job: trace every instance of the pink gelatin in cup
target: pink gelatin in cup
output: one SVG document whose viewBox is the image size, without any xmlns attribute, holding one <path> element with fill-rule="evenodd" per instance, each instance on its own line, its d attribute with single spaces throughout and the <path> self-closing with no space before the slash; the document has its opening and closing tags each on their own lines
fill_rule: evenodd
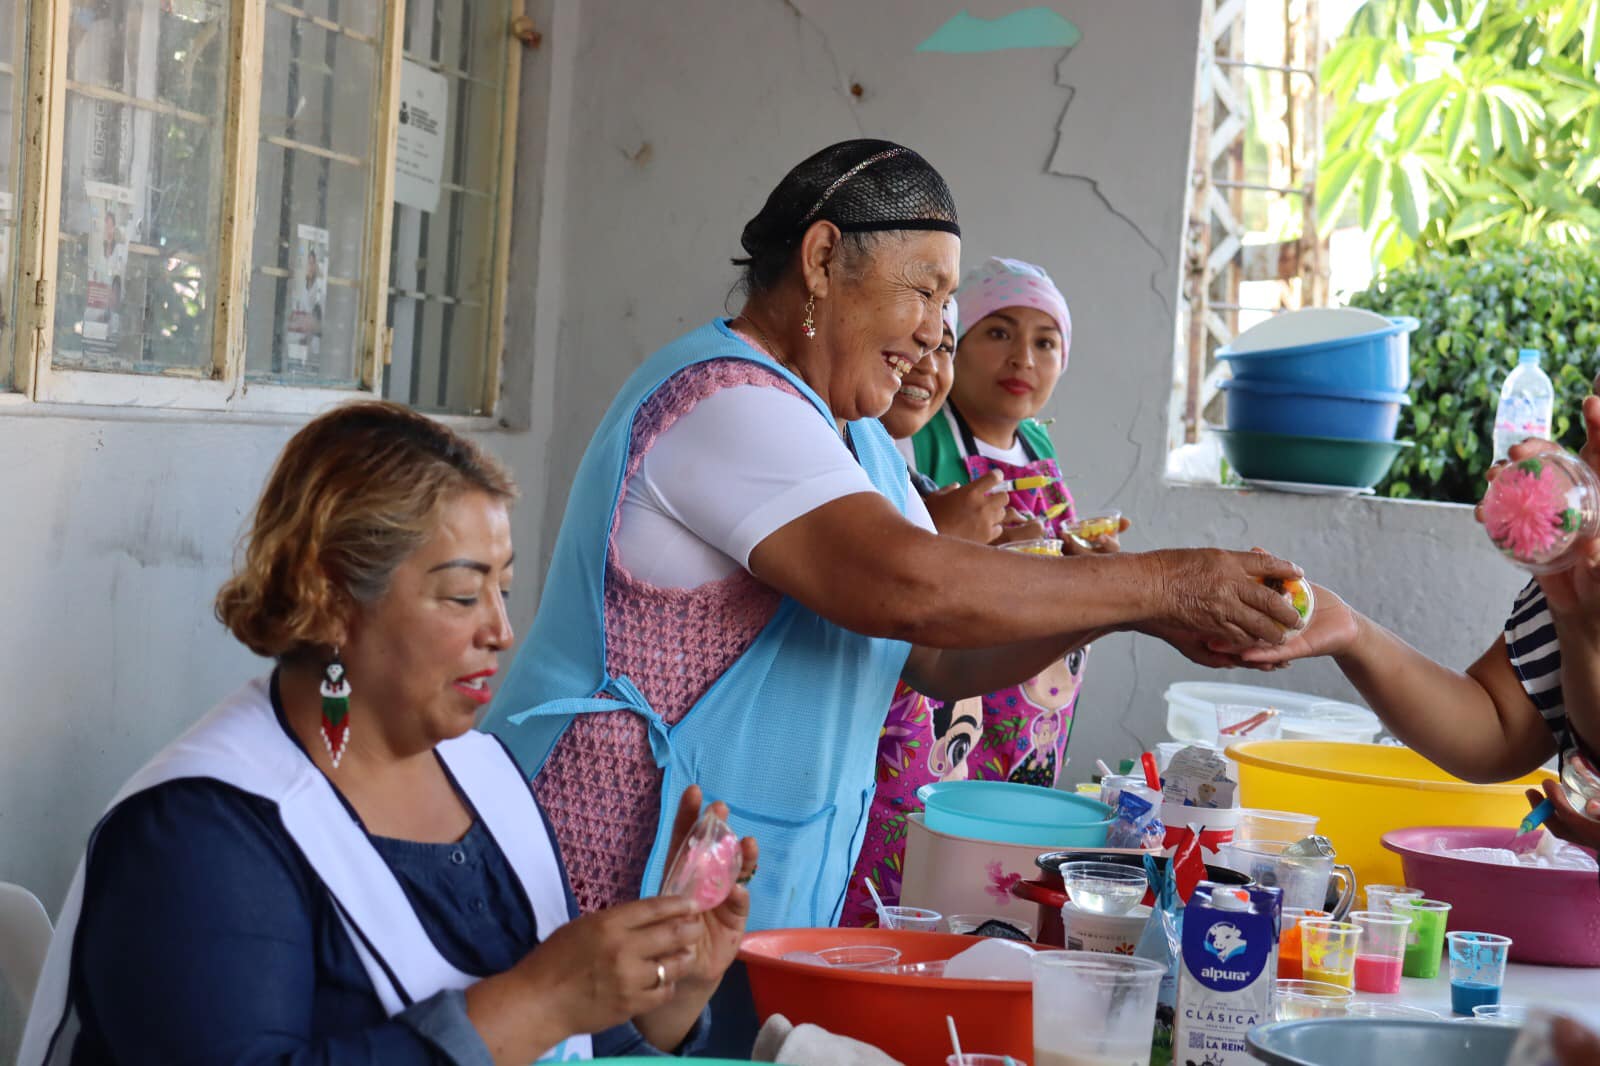
<svg viewBox="0 0 1600 1066">
<path fill-rule="evenodd" d="M 1385 994 L 1391 994 L 1400 992 L 1403 963 L 1403 958 L 1386 956 L 1358 954 L 1355 961 L 1355 986 L 1358 991 Z"/>
</svg>

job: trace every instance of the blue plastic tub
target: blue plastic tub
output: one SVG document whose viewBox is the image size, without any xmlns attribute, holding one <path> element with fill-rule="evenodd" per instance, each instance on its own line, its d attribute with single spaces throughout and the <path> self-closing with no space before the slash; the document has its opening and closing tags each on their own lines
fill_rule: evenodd
<svg viewBox="0 0 1600 1066">
<path fill-rule="evenodd" d="M 1225 346 L 1217 352 L 1217 360 L 1228 362 L 1235 380 L 1305 386 L 1317 389 L 1399 392 L 1409 387 L 1409 334 L 1420 326 L 1418 320 L 1410 316 L 1390 318 L 1390 328 L 1329 341 L 1286 348 L 1238 353 Z"/>
<path fill-rule="evenodd" d="M 923 785 L 916 794 L 925 806 L 925 824 L 928 829 L 945 834 L 1000 843 L 1021 844 L 1045 848 L 1104 847 L 1113 812 L 1107 805 L 1085 796 L 1037 786 L 994 781 L 953 781 Z"/>
<path fill-rule="evenodd" d="M 1311 390 L 1304 386 L 1230 379 L 1219 386 L 1227 392 L 1226 429 L 1236 431 L 1388 442 L 1395 438 L 1401 407 L 1411 401 L 1405 392 L 1346 390 Z"/>
</svg>

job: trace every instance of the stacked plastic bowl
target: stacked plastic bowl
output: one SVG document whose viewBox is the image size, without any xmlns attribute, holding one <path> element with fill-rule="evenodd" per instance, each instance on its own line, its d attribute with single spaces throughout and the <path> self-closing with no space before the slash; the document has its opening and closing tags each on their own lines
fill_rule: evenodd
<svg viewBox="0 0 1600 1066">
<path fill-rule="evenodd" d="M 1282 313 L 1242 333 L 1216 356 L 1230 367 L 1232 377 L 1221 385 L 1226 394 L 1226 428 L 1219 432 L 1224 452 L 1235 471 L 1247 482 L 1292 491 L 1349 493 L 1372 489 L 1410 442 L 1395 440 L 1400 411 L 1409 401 L 1409 334 L 1419 326 L 1415 317 L 1389 318 L 1355 308 L 1313 308 Z"/>
</svg>

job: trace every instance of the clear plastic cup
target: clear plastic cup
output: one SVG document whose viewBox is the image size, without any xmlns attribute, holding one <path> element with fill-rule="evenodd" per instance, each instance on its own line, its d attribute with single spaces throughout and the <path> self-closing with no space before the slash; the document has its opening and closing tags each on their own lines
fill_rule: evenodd
<svg viewBox="0 0 1600 1066">
<path fill-rule="evenodd" d="M 1231 704 L 1217 704 L 1216 709 L 1218 739 L 1220 744 L 1225 745 L 1246 740 L 1277 739 L 1281 737 L 1282 726 L 1281 715 L 1278 709 L 1253 705 Z"/>
<path fill-rule="evenodd" d="M 1519 1028 L 1526 1020 L 1527 1008 L 1520 1005 L 1502 1004 L 1478 1005 L 1473 1008 L 1473 1017 L 1477 1021 Z"/>
<path fill-rule="evenodd" d="M 1462 931 L 1453 931 L 1446 934 L 1446 944 L 1449 956 L 1452 1008 L 1456 1015 L 1472 1015 L 1477 1006 L 1498 1004 L 1512 939 L 1497 934 Z"/>
<path fill-rule="evenodd" d="M 1054 1063 L 1117 1063 L 1126 1066 L 1148 1066 L 1160 983 L 1168 968 L 1145 959 L 1068 951 L 1046 951 L 1032 957 L 1033 991 L 1034 1066 L 1049 1066 Z"/>
<path fill-rule="evenodd" d="M 1274 985 L 1274 1016 L 1276 1021 L 1291 1021 L 1330 1017 L 1343 1017 L 1353 1000 L 1354 993 L 1351 989 L 1323 982 L 1294 979 L 1278 979 Z"/>
<path fill-rule="evenodd" d="M 1370 1002 L 1351 1002 L 1347 1009 L 1347 1015 L 1351 1017 L 1382 1019 L 1425 1020 L 1439 1021 L 1441 1017 L 1437 1012 L 1421 1007 L 1396 1003 Z"/>
<path fill-rule="evenodd" d="M 1438 975 L 1445 943 L 1446 926 L 1452 905 L 1439 900 L 1398 898 L 1391 901 L 1391 913 L 1408 916 L 1413 920 L 1407 934 L 1407 947 L 1403 967 L 1403 977 L 1433 979 Z"/>
<path fill-rule="evenodd" d="M 952 1053 L 945 1058 L 946 1066 L 1027 1066 L 1021 1060 L 1005 1055 L 978 1053 L 966 1053 L 959 1055 Z"/>
<path fill-rule="evenodd" d="M 1394 899 L 1421 899 L 1424 895 L 1422 891 L 1401 885 L 1383 884 L 1370 884 L 1365 887 L 1367 910 L 1377 912 L 1391 911 Z"/>
<path fill-rule="evenodd" d="M 1397 915 L 1387 911 L 1354 911 L 1348 918 L 1362 930 L 1355 965 L 1355 986 L 1358 991 L 1393 995 L 1400 991 L 1407 940 L 1411 919 L 1408 915 Z"/>
<path fill-rule="evenodd" d="M 1001 545 L 1004 549 L 1028 554 L 1054 556 L 1062 556 L 1063 543 L 1060 539 L 1048 538 L 1039 538 L 1030 540 L 1009 542 Z"/>
<path fill-rule="evenodd" d="M 1076 906 L 1091 913 L 1113 916 L 1125 914 L 1142 902 L 1148 890 L 1148 877 L 1143 869 L 1119 864 L 1098 862 L 1069 862 L 1059 867 L 1067 895 Z"/>
<path fill-rule="evenodd" d="M 815 954 L 833 968 L 880 972 L 893 971 L 899 964 L 901 953 L 897 948 L 877 945 L 843 945 L 819 950 Z"/>
<path fill-rule="evenodd" d="M 966 935 L 974 934 L 988 921 L 1003 923 L 1019 930 L 1031 941 L 1035 927 L 1033 921 L 1015 917 L 983 914 L 957 914 L 948 916 L 946 922 L 950 933 Z"/>
<path fill-rule="evenodd" d="M 909 931 L 940 932 L 944 917 L 939 912 L 923 908 L 900 906 L 884 906 L 879 912 L 880 922 L 884 928 Z"/>
<path fill-rule="evenodd" d="M 1360 927 L 1352 923 L 1325 919 L 1302 919 L 1298 925 L 1302 939 L 1302 972 L 1305 980 L 1325 982 L 1353 989 L 1356 957 L 1362 933 Z"/>
<path fill-rule="evenodd" d="M 1297 841 L 1314 834 L 1320 819 L 1315 815 L 1283 811 L 1245 808 L 1240 810 L 1233 838 L 1235 842 L 1246 843 L 1257 841 Z"/>
</svg>

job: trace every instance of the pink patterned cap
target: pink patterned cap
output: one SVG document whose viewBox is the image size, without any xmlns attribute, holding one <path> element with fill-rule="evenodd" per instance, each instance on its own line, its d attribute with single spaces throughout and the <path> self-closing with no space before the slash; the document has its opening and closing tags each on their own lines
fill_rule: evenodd
<svg viewBox="0 0 1600 1066">
<path fill-rule="evenodd" d="M 957 290 L 956 299 L 968 328 L 994 312 L 1007 307 L 1025 306 L 1040 310 L 1051 316 L 1061 331 L 1064 355 L 1071 344 L 1071 314 L 1064 297 L 1046 272 L 1038 266 L 1019 260 L 992 257 L 970 274 Z"/>
</svg>

